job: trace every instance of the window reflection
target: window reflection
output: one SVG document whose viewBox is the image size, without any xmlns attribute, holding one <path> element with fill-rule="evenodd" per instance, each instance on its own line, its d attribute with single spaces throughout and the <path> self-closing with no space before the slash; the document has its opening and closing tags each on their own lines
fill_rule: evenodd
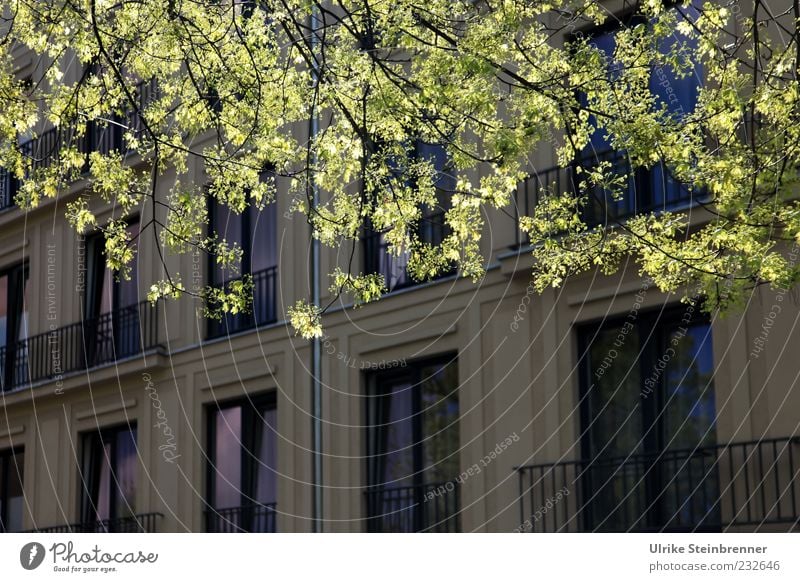
<svg viewBox="0 0 800 582">
<path fill-rule="evenodd" d="M 710 451 L 716 440 L 715 420 L 716 412 L 712 379 L 713 355 L 709 321 L 694 315 L 694 307 L 637 316 L 586 327 L 581 330 L 582 370 L 582 446 L 587 465 L 582 477 L 584 490 L 593 492 L 587 511 L 587 528 L 614 531 L 633 529 L 674 529 L 713 528 L 719 519 L 719 507 L 713 505 L 718 496 L 718 480 Z"/>
<path fill-rule="evenodd" d="M 367 483 L 368 527 L 369 531 L 401 532 L 424 531 L 458 531 L 459 493 L 452 481 L 459 475 L 459 442 L 458 367 L 454 358 L 446 358 L 368 375 L 367 456 Z M 433 497 L 434 491 L 440 494 Z"/>
<path fill-rule="evenodd" d="M 100 529 L 113 529 L 116 525 L 112 521 L 136 516 L 136 486 L 138 471 L 137 435 L 135 426 L 124 425 L 119 427 L 104 429 L 84 435 L 81 487 L 84 492 L 82 513 L 84 523 L 97 522 Z"/>
<path fill-rule="evenodd" d="M 277 413 L 274 395 L 226 403 L 209 409 L 209 456 L 208 463 L 209 477 L 208 508 L 206 512 L 206 530 L 212 532 L 274 532 L 276 528 L 277 474 Z"/>
</svg>

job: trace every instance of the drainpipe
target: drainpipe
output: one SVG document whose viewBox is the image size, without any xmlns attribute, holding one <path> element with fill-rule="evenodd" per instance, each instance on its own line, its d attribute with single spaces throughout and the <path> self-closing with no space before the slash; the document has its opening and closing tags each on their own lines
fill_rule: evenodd
<svg viewBox="0 0 800 582">
<path fill-rule="evenodd" d="M 311 370 L 312 376 L 311 401 L 312 499 L 312 533 L 323 533 L 322 449 L 321 403 L 322 393 L 321 370 L 321 339 L 316 337 L 311 340 Z M 311 305 L 320 306 L 320 241 L 314 237 L 312 231 L 310 266 L 311 290 Z M 317 31 L 318 23 L 317 6 L 312 6 L 310 19 L 312 54 L 318 45 Z M 313 104 L 310 122 L 309 139 L 313 140 L 319 133 L 319 120 L 315 104 Z M 312 214 L 319 204 L 319 190 L 312 178 L 310 185 Z M 316 61 L 312 62 L 312 78 L 315 86 L 319 81 L 319 72 Z M 310 160 L 313 168 L 316 164 L 316 155 L 312 149 Z"/>
</svg>

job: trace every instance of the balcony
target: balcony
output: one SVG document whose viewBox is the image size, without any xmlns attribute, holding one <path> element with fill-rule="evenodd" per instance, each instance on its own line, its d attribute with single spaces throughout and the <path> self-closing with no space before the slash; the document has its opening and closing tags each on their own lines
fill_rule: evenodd
<svg viewBox="0 0 800 582">
<path fill-rule="evenodd" d="M 601 162 L 609 162 L 612 174 L 628 177 L 622 198 L 618 200 L 614 199 L 611 192 L 599 186 L 590 187 L 586 192 L 587 202 L 582 211 L 582 218 L 588 226 L 615 224 L 638 214 L 679 210 L 693 205 L 705 199 L 705 193 L 677 181 L 662 162 L 649 169 L 640 168 L 632 171 L 626 153 L 614 150 L 607 150 L 585 156 L 580 163 L 583 167 L 588 168 Z M 542 190 L 552 194 L 571 194 L 577 197 L 580 193 L 578 185 L 580 180 L 573 165 L 565 168 L 556 166 L 534 174 L 525 179 L 516 192 L 515 204 L 517 216 L 531 216 L 542 197 Z M 518 245 L 526 242 L 518 238 Z"/>
<path fill-rule="evenodd" d="M 144 123 L 133 108 L 121 116 L 114 116 L 108 124 L 102 124 L 95 122 L 86 123 L 84 134 L 78 136 L 74 126 L 54 127 L 43 132 L 35 138 L 22 142 L 20 148 L 24 156 L 29 157 L 33 169 L 48 168 L 58 161 L 61 150 L 73 144 L 87 158 L 83 170 L 88 172 L 88 155 L 95 150 L 105 155 L 115 150 L 122 152 L 124 145 L 123 135 L 128 127 L 137 135 L 144 131 Z M 19 180 L 13 176 L 5 169 L 0 169 L 0 211 L 14 206 L 14 198 L 19 190 Z M 135 86 L 134 95 L 140 111 L 158 98 L 158 87 L 154 80 L 140 82 Z"/>
<path fill-rule="evenodd" d="M 257 503 L 243 506 L 220 509 L 209 509 L 204 512 L 207 533 L 276 533 L 276 503 Z"/>
<path fill-rule="evenodd" d="M 276 300 L 277 267 L 270 267 L 252 274 L 253 289 L 252 306 L 251 313 L 226 314 L 219 320 L 209 319 L 208 324 L 207 338 L 211 339 L 251 329 L 277 321 Z M 227 288 L 232 282 L 239 281 L 241 277 L 228 279 L 223 286 Z"/>
<path fill-rule="evenodd" d="M 579 460 L 518 467 L 521 530 L 537 532 L 587 532 L 719 531 L 731 528 L 763 528 L 772 524 L 795 527 L 800 517 L 797 505 L 800 489 L 795 458 L 800 437 L 791 437 L 632 455 L 622 458 Z"/>
<path fill-rule="evenodd" d="M 370 487 L 365 491 L 368 517 L 367 532 L 400 533 L 428 532 L 445 533 L 460 532 L 460 497 L 459 484 L 453 480 L 448 482 L 396 487 Z"/>
<path fill-rule="evenodd" d="M 67 374 L 87 370 L 103 364 L 135 356 L 145 351 L 158 347 L 158 305 L 146 301 L 137 304 L 36 335 L 20 341 L 0 347 L 0 379 L 3 391 L 9 391 L 25 385 L 47 380 L 58 379 Z"/>
<path fill-rule="evenodd" d="M 383 274 L 389 292 L 411 287 L 418 284 L 410 275 L 407 269 L 408 255 L 404 253 L 397 256 L 390 253 L 382 231 L 367 230 L 362 239 L 365 259 L 365 272 L 372 274 Z M 421 220 L 417 226 L 417 233 L 420 240 L 434 246 L 439 245 L 449 233 L 449 228 L 445 221 L 445 211 L 438 211 L 427 216 Z M 453 268 L 436 276 L 433 280 L 441 279 L 453 274 L 457 271 Z"/>
<path fill-rule="evenodd" d="M 129 517 L 77 523 L 33 529 L 27 533 L 155 533 L 158 520 L 164 516 L 160 513 L 145 513 L 134 515 Z"/>
</svg>

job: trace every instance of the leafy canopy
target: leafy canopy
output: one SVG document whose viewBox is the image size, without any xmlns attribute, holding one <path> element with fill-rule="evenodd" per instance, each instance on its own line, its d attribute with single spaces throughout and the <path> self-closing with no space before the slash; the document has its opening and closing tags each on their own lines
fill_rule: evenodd
<svg viewBox="0 0 800 582">
<path fill-rule="evenodd" d="M 800 243 L 800 214 L 794 190 L 800 153 L 798 3 L 777 14 L 761 2 L 640 2 L 622 11 L 639 16 L 621 20 L 596 1 L 448 0 L 268 0 L 261 2 L 218 0 L 3 0 L 4 41 L 0 59 L 0 162 L 20 183 L 17 204 L 32 208 L 81 179 L 89 192 L 68 204 L 67 216 L 77 230 L 103 229 L 109 265 L 124 272 L 133 255 L 124 220 L 134 212 L 142 215 L 142 236 L 153 235 L 168 254 L 205 252 L 223 266 L 235 269 L 243 251 L 207 228 L 207 198 L 241 212 L 251 203 L 261 207 L 275 199 L 277 182 L 323 245 L 354 249 L 366 225 L 383 233 L 392 254 L 408 253 L 411 276 L 428 278 L 457 265 L 460 275 L 479 280 L 486 262 L 479 249 L 487 208 L 511 213 L 518 182 L 539 169 L 529 161 L 537 154 L 555 150 L 559 166 L 572 169 L 575 191 L 539 181 L 538 205 L 517 222 L 535 255 L 533 280 L 537 290 L 561 284 L 571 275 L 597 268 L 609 274 L 630 256 L 661 290 L 705 297 L 707 309 L 736 305 L 756 284 L 787 288 L 800 277 L 800 267 L 788 259 L 787 246 Z M 593 223 L 585 217 L 600 192 L 607 205 L 628 196 L 633 175 L 660 166 L 698 194 L 692 212 L 664 211 Z M 151 288 L 150 299 L 195 292 L 206 300 L 211 315 L 248 309 L 248 279 L 223 288 L 188 289 L 178 273 L 169 272 Z M 351 263 L 330 273 L 331 290 L 352 295 L 357 303 L 377 299 L 387 286 L 382 276 L 361 272 Z M 677 112 L 652 89 L 653 72 L 665 70 L 675 79 L 696 78 L 699 88 L 692 110 Z M 321 334 L 322 306 L 300 301 L 289 311 L 293 325 L 306 338 Z M 444 148 L 453 182 L 443 202 L 434 160 L 414 155 L 419 142 Z M 122 146 L 86 154 L 86 123 L 123 132 Z M 434 246 L 414 226 L 436 207 L 444 210 L 448 234 Z M 50 164 L 22 143 L 54 126 L 62 142 Z M 587 155 L 599 139 L 625 155 L 625 167 Z M 618 23 L 612 50 L 598 48 L 588 28 Z M 23 50 L 35 53 L 37 66 L 29 80 L 14 71 Z M 98 200 L 115 204 L 114 220 L 101 225 L 95 215 Z M 182 177 L 197 159 L 209 180 L 204 187 Z M 320 133 L 307 138 L 310 119 L 319 119 Z M 310 203 L 314 187 L 322 193 L 318 207 Z"/>
</svg>

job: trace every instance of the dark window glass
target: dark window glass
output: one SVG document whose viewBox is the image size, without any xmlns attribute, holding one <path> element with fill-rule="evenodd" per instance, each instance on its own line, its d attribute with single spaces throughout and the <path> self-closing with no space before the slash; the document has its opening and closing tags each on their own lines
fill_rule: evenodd
<svg viewBox="0 0 800 582">
<path fill-rule="evenodd" d="M 236 0 L 239 5 L 242 18 L 251 18 L 259 4 L 259 0 Z"/>
<path fill-rule="evenodd" d="M 223 404 L 209 409 L 208 508 L 206 512 L 206 529 L 210 532 L 274 532 L 276 528 L 277 472 L 277 418 L 274 396 Z"/>
<path fill-rule="evenodd" d="M 584 490 L 594 492 L 585 512 L 586 529 L 614 530 L 713 529 L 719 520 L 717 472 L 713 464 L 716 443 L 714 390 L 712 381 L 713 361 L 710 324 L 684 308 L 661 313 L 630 316 L 625 319 L 582 328 L 580 336 L 581 352 L 583 451 L 587 464 L 582 477 Z"/>
<path fill-rule="evenodd" d="M 276 219 L 276 203 L 270 203 L 261 211 L 254 207 L 250 209 L 248 250 L 251 273 L 257 273 L 275 267 L 277 263 L 276 232 L 277 228 Z"/>
<path fill-rule="evenodd" d="M 8 275 L 0 276 L 0 341 L 4 347 L 8 343 L 7 334 L 9 309 L 8 304 L 9 293 L 8 292 Z"/>
<path fill-rule="evenodd" d="M 248 205 L 242 213 L 239 213 L 209 197 L 209 209 L 210 231 L 215 233 L 230 246 L 236 243 L 243 251 L 241 264 L 237 270 L 222 268 L 211 258 L 211 283 L 218 286 L 232 279 L 238 278 L 243 274 L 252 274 L 277 266 L 276 231 L 276 206 L 274 202 L 266 205 L 261 211 L 255 204 Z M 273 180 L 275 175 L 271 172 L 264 172 L 262 180 Z"/>
<path fill-rule="evenodd" d="M 253 496 L 258 503 L 273 503 L 277 498 L 277 440 L 276 436 L 277 418 L 277 411 L 275 407 L 261 409 L 260 418 L 255 419 L 254 436 L 253 459 L 255 465 L 253 475 L 255 480 L 253 488 Z"/>
<path fill-rule="evenodd" d="M 28 337 L 28 321 L 26 295 L 28 273 L 25 266 L 20 265 L 0 273 L 0 381 L 3 391 L 25 383 L 28 375 L 27 358 L 27 344 L 24 340 Z"/>
<path fill-rule="evenodd" d="M 237 279 L 241 274 L 249 273 L 249 254 L 245 256 L 248 246 L 244 234 L 249 229 L 245 223 L 249 222 L 250 212 L 248 207 L 243 213 L 239 214 L 225 205 L 212 200 L 210 212 L 210 230 L 219 237 L 220 242 L 225 242 L 229 248 L 235 245 L 241 248 L 243 252 L 242 263 L 239 269 L 230 269 L 218 264 L 214 260 L 212 274 L 212 284 L 220 285 L 231 279 Z"/>
<path fill-rule="evenodd" d="M 457 531 L 459 527 L 459 497 L 457 485 L 453 480 L 459 475 L 458 384 L 457 363 L 453 359 L 417 363 L 406 368 L 370 374 L 368 378 L 367 436 L 368 454 L 367 462 L 368 484 L 367 496 L 368 530 L 401 532 L 422 531 Z"/>
<path fill-rule="evenodd" d="M 115 292 L 114 293 L 115 309 L 123 309 L 137 304 L 140 300 L 138 286 L 138 251 L 139 223 L 136 222 L 127 227 L 130 238 L 133 242 L 132 245 L 134 252 L 133 258 L 130 264 L 130 279 L 119 278 L 114 281 Z"/>
<path fill-rule="evenodd" d="M 590 190 L 584 218 L 591 224 L 605 223 L 623 219 L 637 213 L 661 210 L 673 210 L 691 203 L 693 198 L 700 193 L 676 181 L 664 164 L 660 163 L 649 169 L 631 169 L 626 152 L 613 150 L 608 137 L 604 129 L 598 129 L 593 134 L 579 161 L 583 166 L 589 166 L 602 162 L 609 162 L 614 173 L 628 176 L 626 191 L 621 199 L 615 199 L 611 192 L 599 187 Z M 650 77 L 650 90 L 656 97 L 656 108 L 663 107 L 675 117 L 683 117 L 693 111 L 697 101 L 699 85 L 703 74 L 700 67 L 696 66 L 691 74 L 684 76 L 677 74 L 669 65 L 653 67 Z M 614 79 L 621 74 L 621 64 L 615 60 L 615 38 L 618 28 L 606 25 L 593 34 L 591 44 L 607 55 L 609 78 Z M 677 34 L 663 42 L 663 49 L 665 53 L 687 39 Z M 679 19 L 695 20 L 700 12 L 692 5 L 683 10 Z M 632 26 L 646 22 L 637 15 L 622 22 L 616 21 L 617 26 Z M 596 124 L 594 116 L 590 116 L 590 121 Z"/>
<path fill-rule="evenodd" d="M 0 452 L 0 532 L 17 532 L 22 531 L 24 506 L 23 479 L 24 469 L 24 455 L 22 450 L 6 450 Z"/>
<path fill-rule="evenodd" d="M 241 406 L 232 406 L 214 413 L 214 428 L 215 434 L 213 456 L 215 460 L 213 507 L 218 508 L 236 507 L 241 505 L 242 479 L 242 444 L 241 440 L 242 430 L 242 411 Z"/>
<path fill-rule="evenodd" d="M 589 428 L 591 442 L 596 444 L 592 450 L 592 455 L 602 455 L 612 457 L 633 453 L 639 449 L 643 422 L 640 403 L 641 381 L 638 360 L 640 355 L 638 350 L 639 342 L 638 328 L 634 328 L 628 335 L 629 345 L 623 349 L 616 349 L 614 344 L 619 333 L 619 328 L 612 326 L 599 330 L 592 340 L 589 349 L 589 360 L 592 365 L 601 367 L 615 356 L 613 362 L 599 378 L 594 378 L 594 384 L 591 391 L 592 422 Z"/>
<path fill-rule="evenodd" d="M 119 529 L 121 522 L 136 515 L 136 486 L 138 470 L 137 436 L 135 426 L 123 426 L 86 433 L 83 438 L 83 457 L 81 479 L 81 487 L 83 492 L 82 519 L 87 524 L 95 524 L 94 529 L 114 531 Z"/>
</svg>

